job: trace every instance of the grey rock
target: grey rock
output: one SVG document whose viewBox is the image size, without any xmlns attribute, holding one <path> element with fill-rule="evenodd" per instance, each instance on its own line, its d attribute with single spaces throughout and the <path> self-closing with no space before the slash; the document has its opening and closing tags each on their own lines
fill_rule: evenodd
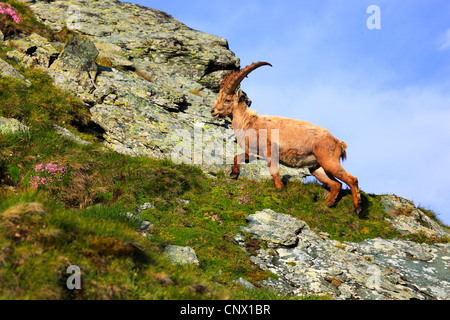
<svg viewBox="0 0 450 320">
<path fill-rule="evenodd" d="M 401 233 L 406 234 L 423 233 L 429 237 L 445 238 L 450 237 L 450 233 L 444 228 L 430 218 L 421 210 L 415 206 L 412 202 L 395 195 L 387 195 L 381 197 L 381 201 L 384 206 L 384 211 L 389 214 L 391 218 L 387 220 L 392 224 L 392 226 Z"/>
<path fill-rule="evenodd" d="M 239 246 L 241 247 L 245 247 L 245 238 L 242 234 L 238 233 L 239 234 L 236 234 L 234 238 Z"/>
<path fill-rule="evenodd" d="M 165 250 L 165 254 L 169 257 L 172 262 L 178 264 L 198 265 L 199 261 L 195 252 L 191 247 L 186 246 L 182 246 L 168 245 Z"/>
<path fill-rule="evenodd" d="M 152 223 L 148 221 L 143 219 L 140 215 L 140 213 L 142 210 L 138 212 L 138 209 L 136 209 L 136 213 L 128 212 L 123 213 L 127 218 L 140 224 L 138 228 L 137 226 L 137 230 L 141 236 L 147 236 L 148 231 L 154 226 Z"/>
<path fill-rule="evenodd" d="M 82 89 L 81 92 L 85 91 L 90 92 L 95 89 L 95 79 L 97 75 L 97 65 L 95 61 L 99 53 L 93 42 L 87 36 L 77 35 L 73 35 L 70 39 L 54 63 L 50 66 L 49 71 L 54 77 L 56 84 L 65 84 L 66 81 L 74 81 L 80 85 Z"/>
<path fill-rule="evenodd" d="M 132 219 L 140 219 L 140 216 L 130 212 L 126 212 L 125 214 L 127 218 Z"/>
<path fill-rule="evenodd" d="M 22 133 L 29 132 L 29 127 L 26 126 L 16 119 L 12 118 L 8 118 L 2 117 L 0 115 L 0 133 L 6 134 L 7 133 Z"/>
<path fill-rule="evenodd" d="M 145 203 L 141 205 L 137 208 L 136 209 L 136 214 L 140 214 L 142 211 L 150 209 L 155 209 L 155 206 L 153 204 L 149 203 Z"/>
<path fill-rule="evenodd" d="M 241 285 L 243 288 L 248 289 L 256 289 L 256 286 L 255 286 L 247 280 L 241 277 L 242 278 L 240 278 L 234 281 L 236 282 L 236 283 Z"/>
<path fill-rule="evenodd" d="M 9 77 L 17 79 L 22 82 L 22 83 L 28 87 L 32 85 L 32 83 L 21 74 L 13 67 L 8 63 L 0 58 L 0 77 Z"/>
<path fill-rule="evenodd" d="M 377 238 L 363 241 L 357 244 L 347 244 L 355 249 L 354 253 L 362 256 L 369 257 L 378 265 L 395 271 L 406 285 L 414 286 L 425 298 L 434 299 L 450 299 L 450 281 L 448 274 L 450 263 L 448 256 L 449 244 L 439 244 L 433 245 L 423 244 L 419 244 L 409 241 L 394 239 L 389 240 Z"/>
<path fill-rule="evenodd" d="M 93 42 L 87 36 L 75 35 L 70 38 L 63 50 L 60 54 L 53 68 L 59 68 L 63 70 L 73 70 L 73 69 L 81 71 L 97 71 L 97 66 L 95 61 L 99 53 Z"/>
<path fill-rule="evenodd" d="M 297 236 L 305 225 L 305 223 L 298 220 L 291 216 L 277 213 L 269 209 L 264 209 L 263 211 L 257 212 L 253 215 L 248 216 L 246 219 L 249 223 L 247 227 L 241 227 L 242 230 L 248 233 L 252 233 L 258 235 L 263 240 L 267 240 L 285 246 L 294 246 L 297 242 Z"/>
<path fill-rule="evenodd" d="M 31 56 L 28 55 L 18 50 L 11 50 L 13 51 L 9 51 L 6 53 L 6 57 L 10 60 L 12 60 L 17 63 L 21 65 L 20 66 L 25 68 L 29 68 L 33 67 L 34 63 L 34 61 Z"/>
<path fill-rule="evenodd" d="M 8 41 L 8 45 L 16 49 L 17 50 L 7 51 L 7 58 L 15 61 L 25 68 L 29 68 L 35 66 L 49 67 L 54 60 L 58 57 L 59 53 L 56 47 L 45 38 L 33 32 L 29 37 L 18 39 L 13 39 Z"/>
<path fill-rule="evenodd" d="M 146 235 L 146 234 L 150 228 L 151 229 L 154 225 L 151 222 L 144 220 L 139 228 L 139 232 L 140 230 L 141 234 Z"/>
<path fill-rule="evenodd" d="M 181 206 L 185 206 L 191 203 L 191 202 L 190 200 L 182 199 L 177 199 L 177 201 Z"/>
<path fill-rule="evenodd" d="M 448 280 L 448 267 L 450 262 L 448 256 L 449 244 L 429 245 L 400 240 L 371 239 L 358 243 L 345 242 L 341 243 L 314 232 L 304 223 L 291 216 L 274 212 L 266 209 L 248 217 L 249 226 L 242 228 L 247 232 L 251 233 L 267 242 L 267 249 L 259 249 L 256 256 L 252 256 L 251 260 L 262 269 L 270 271 L 277 275 L 278 279 L 262 280 L 260 284 L 285 294 L 296 295 L 317 294 L 330 296 L 335 299 L 393 300 L 422 299 L 450 299 L 450 284 Z M 288 238 L 289 246 L 285 246 Z"/>
<path fill-rule="evenodd" d="M 74 134 L 65 128 L 59 126 L 55 124 L 53 126 L 58 134 L 62 135 L 75 142 L 82 145 L 87 145 L 91 144 L 91 142 L 83 140 L 78 136 Z"/>
</svg>

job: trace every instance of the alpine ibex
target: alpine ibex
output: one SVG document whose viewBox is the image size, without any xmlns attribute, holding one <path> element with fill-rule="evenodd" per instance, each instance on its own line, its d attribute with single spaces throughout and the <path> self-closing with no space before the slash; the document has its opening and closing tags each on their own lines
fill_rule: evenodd
<svg viewBox="0 0 450 320">
<path fill-rule="evenodd" d="M 234 162 L 231 177 L 238 179 L 241 164 L 244 160 L 249 161 L 250 156 L 264 159 L 268 162 L 270 173 L 277 189 L 282 189 L 283 185 L 278 169 L 278 163 L 294 168 L 308 168 L 312 174 L 321 182 L 330 187 L 330 194 L 325 204 L 332 206 L 335 202 L 342 186 L 338 179 L 346 183 L 351 189 L 355 211 L 358 215 L 361 210 L 361 198 L 359 193 L 358 180 L 346 172 L 340 163 L 340 159 L 346 159 L 346 144 L 332 136 L 328 130 L 304 121 L 271 116 L 262 116 L 248 109 L 242 92 L 238 87 L 241 82 L 247 75 L 258 67 L 271 64 L 264 62 L 256 62 L 240 70 L 229 73 L 222 82 L 216 104 L 211 110 L 212 117 L 224 118 L 228 116 L 232 119 L 232 126 L 236 136 L 238 144 L 244 151 L 244 153 L 234 157 Z M 244 132 L 249 131 L 256 132 L 258 146 L 251 146 L 249 142 L 249 136 Z M 278 142 L 277 148 L 269 147 Z M 273 132 L 277 132 L 279 137 L 275 136 Z M 261 149 L 261 143 L 265 145 Z"/>
</svg>

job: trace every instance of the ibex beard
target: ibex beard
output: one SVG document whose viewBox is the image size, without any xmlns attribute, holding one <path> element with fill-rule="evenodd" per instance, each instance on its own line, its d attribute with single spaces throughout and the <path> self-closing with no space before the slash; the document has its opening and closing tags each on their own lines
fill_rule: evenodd
<svg viewBox="0 0 450 320">
<path fill-rule="evenodd" d="M 337 179 L 348 185 L 351 190 L 355 211 L 358 215 L 361 211 L 361 199 L 357 179 L 344 170 L 340 161 L 346 159 L 346 151 L 347 145 L 333 136 L 328 130 L 304 121 L 273 116 L 262 116 L 248 109 L 242 92 L 238 87 L 242 80 L 255 69 L 265 65 L 272 65 L 266 62 L 256 62 L 240 70 L 229 73 L 222 82 L 215 105 L 211 110 L 211 116 L 221 118 L 230 117 L 232 121 L 232 126 L 236 136 L 238 145 L 244 150 L 242 154 L 235 156 L 231 177 L 238 179 L 241 166 L 244 160 L 248 162 L 253 155 L 268 162 L 270 173 L 277 189 L 282 189 L 283 185 L 278 168 L 279 163 L 291 168 L 308 168 L 314 177 L 330 188 L 330 194 L 326 201 L 327 206 L 333 206 L 343 185 Z M 264 141 L 265 146 L 258 146 L 257 150 L 252 150 L 248 135 L 242 135 L 249 130 L 254 130 L 257 142 Z M 273 139 L 273 130 L 277 130 L 277 139 Z M 261 131 L 267 133 L 267 137 L 260 138 Z M 275 144 L 273 140 L 278 140 Z M 272 145 L 277 145 L 274 149 Z"/>
</svg>

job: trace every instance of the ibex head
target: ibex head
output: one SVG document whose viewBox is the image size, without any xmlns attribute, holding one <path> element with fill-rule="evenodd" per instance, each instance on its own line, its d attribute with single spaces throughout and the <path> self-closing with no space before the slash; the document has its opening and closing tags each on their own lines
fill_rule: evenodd
<svg viewBox="0 0 450 320">
<path fill-rule="evenodd" d="M 259 67 L 266 65 L 273 66 L 267 62 L 256 62 L 238 71 L 234 71 L 230 73 L 226 76 L 222 82 L 221 86 L 215 106 L 211 110 L 211 115 L 216 118 L 218 117 L 223 118 L 232 114 L 234 108 L 239 102 L 242 96 L 242 92 L 238 87 L 239 85 L 246 76 L 254 70 Z"/>
</svg>

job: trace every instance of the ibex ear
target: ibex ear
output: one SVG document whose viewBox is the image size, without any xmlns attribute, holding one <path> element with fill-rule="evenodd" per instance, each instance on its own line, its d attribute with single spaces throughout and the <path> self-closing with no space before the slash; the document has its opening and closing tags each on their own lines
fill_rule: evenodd
<svg viewBox="0 0 450 320">
<path fill-rule="evenodd" d="M 236 92 L 238 102 L 239 101 L 240 101 L 242 97 L 243 94 L 241 89 L 238 89 Z"/>
<path fill-rule="evenodd" d="M 240 89 L 239 88 L 236 92 L 236 97 L 238 102 L 245 102 L 248 108 L 251 104 L 251 100 L 249 100 L 246 94 Z"/>
</svg>

